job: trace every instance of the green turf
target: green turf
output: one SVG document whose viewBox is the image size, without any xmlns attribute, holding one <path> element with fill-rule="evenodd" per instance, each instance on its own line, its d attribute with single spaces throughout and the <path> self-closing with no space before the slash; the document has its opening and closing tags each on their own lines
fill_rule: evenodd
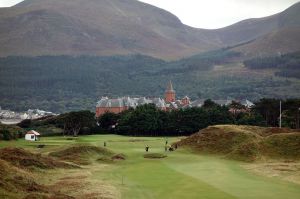
<svg viewBox="0 0 300 199">
<path fill-rule="evenodd" d="M 63 145 L 79 143 L 82 144 L 86 143 L 99 146 L 103 146 L 104 140 L 107 144 L 107 147 L 117 153 L 121 153 L 126 155 L 126 160 L 115 163 L 98 170 L 93 170 L 92 177 L 96 179 L 100 179 L 117 187 L 121 192 L 122 198 L 129 199 L 135 199 L 152 198 L 150 199 L 167 198 L 173 199 L 180 198 L 194 199 L 205 198 L 252 198 L 289 199 L 300 198 L 300 185 L 295 184 L 283 181 L 277 178 L 270 178 L 255 175 L 242 168 L 239 162 L 222 159 L 218 157 L 201 155 L 193 153 L 185 149 L 180 149 L 174 152 L 164 152 L 165 138 L 136 138 L 113 135 L 94 135 L 92 136 L 83 136 L 73 140 L 68 140 L 62 137 L 54 137 L 44 138 L 38 143 L 34 143 L 26 142 L 22 140 L 10 142 L 0 142 L 0 147 L 9 146 L 20 146 L 35 151 L 39 151 L 45 153 L 50 152 L 55 150 Z M 142 156 L 146 153 L 144 148 L 148 144 L 151 153 L 166 153 L 169 157 L 162 159 L 146 159 Z M 43 143 L 47 145 L 44 149 L 36 149 L 36 145 Z M 169 143 L 179 139 L 180 138 L 168 138 Z M 96 162 L 93 166 L 98 166 Z"/>
</svg>

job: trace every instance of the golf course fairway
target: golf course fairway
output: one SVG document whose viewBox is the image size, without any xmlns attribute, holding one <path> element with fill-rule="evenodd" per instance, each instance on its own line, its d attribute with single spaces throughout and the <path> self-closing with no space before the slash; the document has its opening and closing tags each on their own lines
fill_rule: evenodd
<svg viewBox="0 0 300 199">
<path fill-rule="evenodd" d="M 201 199 L 237 198 L 254 199 L 260 198 L 281 199 L 293 199 L 300 198 L 300 185 L 295 183 L 288 182 L 275 177 L 267 177 L 255 174 L 245 169 L 241 165 L 246 163 L 223 159 L 215 156 L 196 154 L 187 149 L 180 148 L 172 152 L 165 152 L 164 147 L 166 140 L 171 143 L 181 138 L 162 138 L 160 137 L 148 138 L 141 137 L 137 138 L 112 135 L 93 135 L 91 136 L 81 136 L 77 139 L 69 140 L 63 137 L 55 137 L 43 138 L 37 143 L 29 143 L 22 140 L 9 142 L 0 142 L 0 147 L 10 146 L 26 148 L 33 152 L 40 152 L 46 155 L 50 152 L 54 151 L 63 146 L 78 144 L 89 144 L 97 146 L 103 146 L 103 142 L 107 142 L 107 148 L 117 153 L 121 153 L 126 156 L 126 160 L 119 161 L 112 163 L 107 163 L 95 161 L 90 165 L 83 166 L 85 172 L 89 172 L 91 174 L 89 178 L 103 182 L 115 187 L 120 198 L 131 199 Z M 167 158 L 157 159 L 147 159 L 143 157 L 146 145 L 150 146 L 149 153 L 162 153 L 167 155 Z M 36 145 L 41 143 L 47 146 L 42 149 L 36 149 Z M 73 175 L 66 170 L 63 175 Z"/>
</svg>

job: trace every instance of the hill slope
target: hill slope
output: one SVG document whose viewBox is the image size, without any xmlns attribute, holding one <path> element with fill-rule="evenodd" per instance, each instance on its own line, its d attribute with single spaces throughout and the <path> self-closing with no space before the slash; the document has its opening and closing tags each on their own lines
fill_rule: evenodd
<svg viewBox="0 0 300 199">
<path fill-rule="evenodd" d="M 64 1 L 54 0 L 26 0 L 11 8 L 0 8 L 0 56 L 17 55 L 28 55 L 32 56 L 41 55 L 98 55 L 102 56 L 120 54 L 143 54 L 166 59 L 175 59 L 222 47 L 235 45 L 253 40 L 275 31 L 287 28 L 300 28 L 300 2 L 283 12 L 269 17 L 257 19 L 251 19 L 217 30 L 208 30 L 192 28 L 181 23 L 177 17 L 168 12 L 150 5 L 134 0 L 68 0 Z M 299 44 L 298 38 L 279 37 L 279 41 L 287 38 L 291 42 Z"/>
<path fill-rule="evenodd" d="M 230 62 L 231 57 L 237 53 L 224 51 L 208 53 L 173 62 L 165 62 L 161 60 L 139 55 L 135 56 L 93 57 L 88 56 L 76 57 L 63 56 L 45 57 L 16 57 L 0 58 L 0 93 L 5 94 L 0 96 L 0 103 L 3 109 L 8 109 L 22 111 L 34 108 L 52 111 L 56 113 L 84 109 L 95 110 L 95 104 L 101 96 L 117 97 L 122 96 L 163 96 L 165 91 L 167 82 L 172 79 L 178 99 L 187 95 L 193 99 L 228 99 L 226 98 L 257 100 L 263 97 L 300 98 L 300 80 L 298 79 L 275 76 L 273 72 L 278 69 L 269 69 L 255 70 L 247 68 L 240 64 Z"/>
<path fill-rule="evenodd" d="M 275 31 L 261 37 L 250 43 L 234 48 L 235 51 L 241 52 L 247 57 L 258 57 L 256 56 L 262 57 L 282 54 L 286 54 L 287 53 L 300 51 L 300 28 L 296 27 L 292 28 L 286 28 Z"/>
</svg>

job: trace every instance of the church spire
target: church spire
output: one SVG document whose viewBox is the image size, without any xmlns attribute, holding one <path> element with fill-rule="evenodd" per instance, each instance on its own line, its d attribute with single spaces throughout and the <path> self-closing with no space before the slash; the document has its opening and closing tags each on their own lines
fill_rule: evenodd
<svg viewBox="0 0 300 199">
<path fill-rule="evenodd" d="M 172 82 L 170 80 L 168 86 L 167 84 L 167 89 L 165 93 L 165 101 L 169 103 L 172 102 L 174 102 L 176 100 L 176 96 L 175 91 L 173 88 Z"/>
<path fill-rule="evenodd" d="M 174 92 L 173 86 L 171 81 L 170 79 L 168 86 L 167 87 L 167 91 L 171 91 Z"/>
</svg>

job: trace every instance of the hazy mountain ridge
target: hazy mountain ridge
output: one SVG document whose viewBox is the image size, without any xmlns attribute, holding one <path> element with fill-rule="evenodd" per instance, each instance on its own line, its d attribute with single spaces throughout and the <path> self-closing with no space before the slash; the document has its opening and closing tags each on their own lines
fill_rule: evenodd
<svg viewBox="0 0 300 199">
<path fill-rule="evenodd" d="M 228 45 L 232 45 L 255 39 L 270 33 L 276 31 L 286 28 L 296 28 L 294 27 L 300 28 L 300 2 L 292 6 L 284 11 L 280 13 L 270 16 L 261 18 L 247 19 L 227 27 L 216 30 L 224 43 Z"/>
<path fill-rule="evenodd" d="M 134 0 L 67 0 L 63 1 L 55 0 L 27 0 L 11 8 L 0 8 L 0 56 L 19 55 L 27 55 L 31 56 L 42 55 L 90 55 L 107 56 L 119 54 L 143 54 L 166 59 L 177 59 L 207 51 L 255 40 L 273 32 L 288 28 L 300 28 L 300 2 L 281 13 L 263 18 L 246 20 L 224 28 L 213 30 L 197 29 L 184 25 L 176 16 L 162 9 Z M 290 38 L 291 43 L 300 43 L 296 38 Z M 277 49 L 274 49 L 272 53 L 276 53 Z M 281 35 L 280 40 L 285 39 Z M 291 52 L 288 48 L 285 52 Z"/>
</svg>

